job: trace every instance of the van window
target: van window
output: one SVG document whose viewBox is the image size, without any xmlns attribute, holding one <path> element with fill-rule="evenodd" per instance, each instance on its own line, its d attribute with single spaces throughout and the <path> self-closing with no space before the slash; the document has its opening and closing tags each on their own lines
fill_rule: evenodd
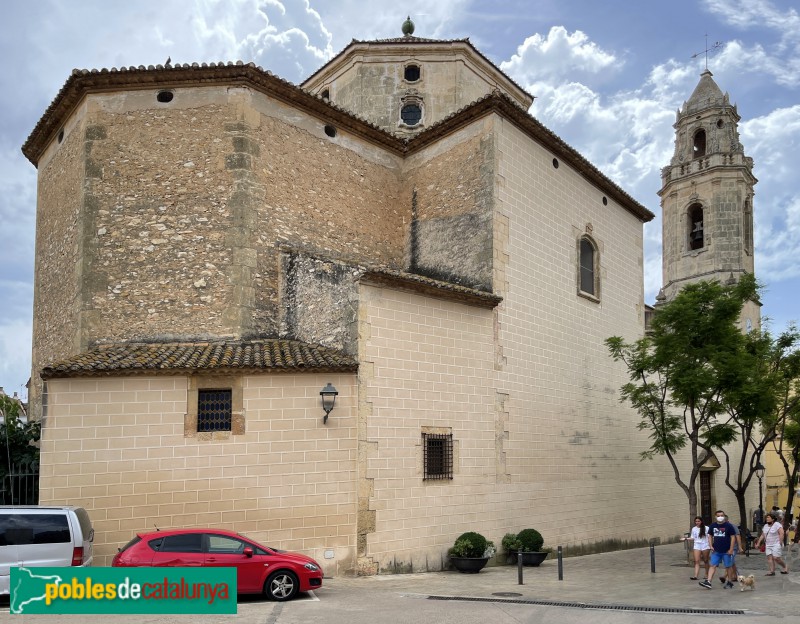
<svg viewBox="0 0 800 624">
<path fill-rule="evenodd" d="M 33 515 L 15 514 L 0 516 L 0 546 L 60 543 L 71 543 L 71 537 L 66 514 L 40 514 Z"/>
</svg>

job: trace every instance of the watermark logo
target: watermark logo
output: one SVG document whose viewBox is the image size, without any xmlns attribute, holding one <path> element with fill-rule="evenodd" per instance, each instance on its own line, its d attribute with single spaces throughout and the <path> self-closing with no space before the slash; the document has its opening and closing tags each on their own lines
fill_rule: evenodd
<svg viewBox="0 0 800 624">
<path fill-rule="evenodd" d="M 28 568 L 11 568 L 10 582 L 11 586 L 10 612 L 14 614 L 172 614 L 235 614 L 237 610 L 236 568 L 74 568 L 64 567 Z"/>
</svg>

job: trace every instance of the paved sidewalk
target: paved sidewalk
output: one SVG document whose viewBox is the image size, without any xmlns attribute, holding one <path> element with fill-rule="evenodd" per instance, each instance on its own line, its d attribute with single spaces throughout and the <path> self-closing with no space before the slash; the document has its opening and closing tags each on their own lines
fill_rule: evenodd
<svg viewBox="0 0 800 624">
<path fill-rule="evenodd" d="M 762 553 L 738 557 L 739 572 L 756 576 L 757 590 L 741 592 L 738 586 L 725 590 L 717 579 L 712 590 L 705 590 L 689 578 L 694 568 L 688 566 L 683 543 L 655 547 L 656 573 L 650 573 L 650 548 L 644 548 L 563 559 L 564 580 L 558 581 L 555 555 L 537 568 L 523 568 L 523 585 L 519 585 L 516 566 L 491 566 L 474 575 L 455 572 L 326 578 L 323 587 L 287 603 L 275 603 L 260 597 L 240 597 L 237 615 L 213 616 L 172 615 L 104 615 L 58 616 L 59 624 L 107 624 L 112 620 L 120 624 L 309 624 L 416 624 L 423 622 L 470 624 L 559 621 L 565 624 L 684 624 L 692 610 L 699 610 L 696 617 L 738 624 L 784 622 L 800 623 L 800 547 L 788 559 L 792 573 L 765 578 L 766 562 Z M 49 624 L 54 616 L 10 616 L 7 605 L 0 607 L 0 624 Z M 635 607 L 663 608 L 668 612 L 639 612 Z M 602 606 L 626 606 L 629 610 L 605 610 Z M 560 605 L 588 605 L 595 608 L 564 608 Z M 431 597 L 455 599 L 447 602 L 424 599 Z"/>
<path fill-rule="evenodd" d="M 756 590 L 741 592 L 738 584 L 732 589 L 725 589 L 717 579 L 712 590 L 701 588 L 696 581 L 689 580 L 694 568 L 688 566 L 686 553 L 683 543 L 655 547 L 656 573 L 651 573 L 649 547 L 563 559 L 563 580 L 559 582 L 555 552 L 538 568 L 525 567 L 523 573 L 523 585 L 518 585 L 518 572 L 515 566 L 488 567 L 476 574 L 449 572 L 352 578 L 339 577 L 325 581 L 325 587 L 333 591 L 369 592 L 390 591 L 407 594 L 464 598 L 496 598 L 590 604 L 659 607 L 678 609 L 700 609 L 743 610 L 751 614 L 765 614 L 800 621 L 800 547 L 788 557 L 791 574 L 765 577 L 767 570 L 765 555 L 753 550 L 750 556 L 737 555 L 739 574 L 756 576 Z M 326 589 L 317 593 L 324 602 Z"/>
</svg>

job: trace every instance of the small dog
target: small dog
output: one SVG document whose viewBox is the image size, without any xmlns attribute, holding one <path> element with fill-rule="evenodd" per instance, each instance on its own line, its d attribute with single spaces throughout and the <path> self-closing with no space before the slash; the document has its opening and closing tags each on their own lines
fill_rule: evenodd
<svg viewBox="0 0 800 624">
<path fill-rule="evenodd" d="M 752 574 L 746 577 L 741 575 L 738 576 L 738 581 L 741 587 L 740 591 L 744 592 L 745 587 L 749 587 L 751 591 L 755 590 L 755 578 Z"/>
</svg>

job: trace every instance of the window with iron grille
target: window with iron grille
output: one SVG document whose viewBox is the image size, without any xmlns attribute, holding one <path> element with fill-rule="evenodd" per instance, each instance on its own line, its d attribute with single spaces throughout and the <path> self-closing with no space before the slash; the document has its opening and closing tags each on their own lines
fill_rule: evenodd
<svg viewBox="0 0 800 624">
<path fill-rule="evenodd" d="M 231 431 L 232 417 L 232 389 L 217 389 L 205 390 L 199 389 L 198 394 L 197 432 Z"/>
<path fill-rule="evenodd" d="M 453 438 L 452 434 L 444 434 L 422 433 L 423 445 L 423 480 L 453 480 Z"/>
</svg>

